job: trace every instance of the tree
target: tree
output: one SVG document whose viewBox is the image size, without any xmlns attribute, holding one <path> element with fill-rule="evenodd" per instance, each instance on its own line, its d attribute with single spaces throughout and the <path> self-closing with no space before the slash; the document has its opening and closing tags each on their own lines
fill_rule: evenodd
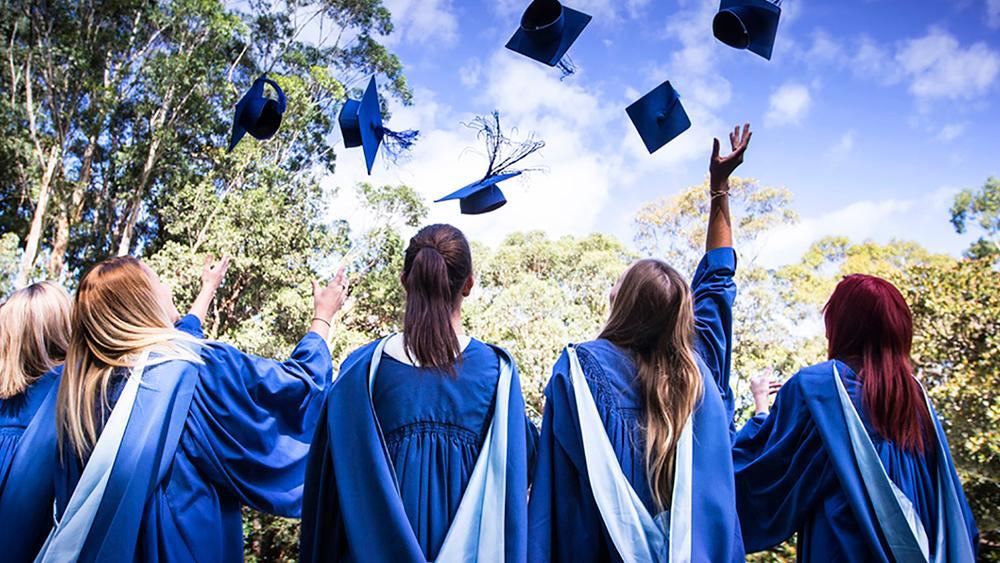
<svg viewBox="0 0 1000 563">
<path fill-rule="evenodd" d="M 966 233 L 968 223 L 974 222 L 985 232 L 966 252 L 967 256 L 973 258 L 992 258 L 1000 261 L 1000 179 L 991 176 L 978 192 L 968 189 L 962 191 L 955 196 L 951 210 L 951 221 L 957 233 Z"/>
<path fill-rule="evenodd" d="M 902 291 L 914 314 L 915 335 L 912 357 L 919 377 L 924 384 L 942 421 L 964 489 L 985 539 L 996 545 L 1000 523 L 1000 413 L 996 393 L 1000 386 L 1000 279 L 988 259 L 954 261 L 947 264 L 920 265 L 894 275 L 893 280 Z"/>
<path fill-rule="evenodd" d="M 477 285 L 465 309 L 465 324 L 470 334 L 506 348 L 512 353 L 519 369 L 522 388 L 529 409 L 540 420 L 543 404 L 542 393 L 551 373 L 551 368 L 563 347 L 572 342 L 578 342 L 595 338 L 607 315 L 609 291 L 635 255 L 614 238 L 598 234 L 582 237 L 564 237 L 554 240 L 539 232 L 511 234 L 494 250 L 476 244 L 474 254 Z"/>
</svg>

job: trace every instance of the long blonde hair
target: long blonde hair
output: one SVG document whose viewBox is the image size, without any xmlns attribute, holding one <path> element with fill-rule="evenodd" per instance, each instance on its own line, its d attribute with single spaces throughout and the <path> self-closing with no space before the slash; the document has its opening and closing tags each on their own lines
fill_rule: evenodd
<svg viewBox="0 0 1000 563">
<path fill-rule="evenodd" d="M 151 279 L 137 259 L 125 256 L 108 259 L 94 266 L 82 279 L 77 292 L 72 317 L 72 333 L 57 405 L 59 449 L 65 453 L 67 442 L 79 457 L 84 457 L 96 443 L 103 421 L 99 408 L 108 405 L 108 389 L 112 371 L 118 367 L 131 367 L 142 352 L 149 350 L 176 354 L 177 348 L 173 342 L 185 337 L 174 329 L 168 312 L 156 298 Z"/>
<path fill-rule="evenodd" d="M 64 361 L 68 345 L 70 330 L 70 300 L 66 291 L 59 285 L 45 281 L 15 291 L 0 307 L 0 399 L 7 399 L 24 392 L 42 375 Z"/>
<path fill-rule="evenodd" d="M 613 298 L 610 315 L 600 337 L 634 353 L 638 368 L 638 382 L 645 409 L 645 455 L 648 479 L 653 498 L 661 509 L 669 507 L 673 482 L 675 449 L 684 426 L 700 400 L 703 392 L 702 378 L 695 360 L 693 344 L 695 327 L 692 295 L 686 280 L 665 262 L 655 259 L 645 259 L 637 262 L 625 273 Z"/>
</svg>

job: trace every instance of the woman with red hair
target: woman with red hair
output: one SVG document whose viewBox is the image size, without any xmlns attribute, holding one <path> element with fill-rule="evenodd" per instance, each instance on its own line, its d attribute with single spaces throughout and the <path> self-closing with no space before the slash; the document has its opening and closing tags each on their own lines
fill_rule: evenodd
<svg viewBox="0 0 1000 563">
<path fill-rule="evenodd" d="M 910 358 L 913 329 L 912 314 L 900 292 L 889 282 L 871 275 L 850 275 L 840 282 L 824 308 L 829 361 L 801 370 L 780 387 L 770 414 L 766 403 L 773 384 L 763 377 L 752 384 L 757 413 L 736 436 L 733 453 L 739 515 L 747 552 L 769 549 L 797 533 L 799 561 L 975 561 L 978 533 L 954 467 L 942 427 L 919 382 L 914 378 Z"/>
</svg>

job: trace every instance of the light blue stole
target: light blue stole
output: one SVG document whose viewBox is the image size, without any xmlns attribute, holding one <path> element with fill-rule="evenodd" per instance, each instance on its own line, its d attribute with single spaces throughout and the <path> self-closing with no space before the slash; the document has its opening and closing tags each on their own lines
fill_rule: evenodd
<svg viewBox="0 0 1000 563">
<path fill-rule="evenodd" d="M 36 559 L 35 563 L 59 563 L 77 560 L 90 531 L 108 483 L 140 387 L 142 376 L 149 359 L 149 351 L 142 354 L 134 367 L 81 475 L 80 479 L 70 498 L 61 520 L 57 520 Z"/>
<path fill-rule="evenodd" d="M 463 497 L 435 561 L 443 563 L 460 562 L 504 562 L 505 542 L 505 509 L 507 462 L 507 438 L 509 401 L 513 370 L 506 358 L 500 355 L 500 376 L 497 387 L 493 417 Z M 373 392 L 378 368 L 386 344 L 390 337 L 381 340 L 374 348 L 369 371 L 369 398 L 374 416 Z M 392 463 L 385 445 L 384 435 L 376 415 L 375 420 L 387 464 L 392 468 Z M 394 468 L 391 472 L 395 483 L 396 475 Z"/>
<path fill-rule="evenodd" d="M 971 563 L 975 560 L 959 498 L 946 463 L 948 456 L 939 428 L 937 439 L 938 454 L 935 472 L 937 484 L 937 533 L 933 560 L 931 560 L 927 533 L 912 503 L 889 477 L 841 379 L 835 362 L 833 363 L 834 376 L 852 447 L 864 485 L 889 548 L 897 562 Z M 929 415 L 935 416 L 926 393 L 921 386 Z"/>
<path fill-rule="evenodd" d="M 691 418 L 686 422 L 675 450 L 674 482 L 669 513 L 665 511 L 655 517 L 650 514 L 624 475 L 597 409 L 574 347 L 568 345 L 567 349 L 570 365 L 570 377 L 574 392 L 586 465 L 595 500 L 607 530 L 619 554 L 624 561 L 640 563 L 680 563 L 691 561 L 692 529 L 693 430 Z"/>
</svg>

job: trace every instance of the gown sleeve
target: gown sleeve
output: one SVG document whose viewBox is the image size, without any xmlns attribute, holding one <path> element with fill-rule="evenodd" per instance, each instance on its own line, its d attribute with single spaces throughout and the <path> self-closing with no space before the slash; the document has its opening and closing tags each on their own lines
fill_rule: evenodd
<svg viewBox="0 0 1000 563">
<path fill-rule="evenodd" d="M 591 562 L 608 561 L 611 557 L 601 533 L 604 525 L 590 489 L 589 477 L 577 467 L 585 467 L 582 460 L 574 459 L 569 450 L 583 451 L 578 429 L 574 432 L 576 415 L 571 406 L 573 402 L 572 385 L 568 378 L 569 365 L 565 351 L 554 368 L 552 378 L 545 392 L 546 400 L 538 446 L 531 494 L 529 500 L 528 533 L 528 561 L 576 562 Z M 563 440 L 577 445 L 563 445 Z"/>
<path fill-rule="evenodd" d="M 827 488 L 837 482 L 820 434 L 807 406 L 799 377 L 793 377 L 783 385 L 776 397 L 770 414 L 754 416 L 735 436 L 733 455 L 736 484 L 737 507 L 747 552 L 756 552 L 778 545 L 794 534 L 817 503 L 828 494 Z"/>
<path fill-rule="evenodd" d="M 178 330 L 186 333 L 198 339 L 204 339 L 204 334 L 201 320 L 196 316 L 191 314 L 187 314 L 175 323 L 174 327 Z"/>
<path fill-rule="evenodd" d="M 737 291 L 733 278 L 736 268 L 736 255 L 734 249 L 728 247 L 710 250 L 704 256 L 698 266 L 692 281 L 692 287 L 695 313 L 696 345 L 703 360 L 709 369 L 719 389 L 730 421 L 734 419 L 735 401 L 730 384 L 730 377 L 732 349 L 732 310 Z M 734 423 L 730 422 L 730 432 L 735 430 Z"/>
<path fill-rule="evenodd" d="M 206 342 L 201 353 L 203 361 L 201 380 L 193 398 L 186 431 L 182 440 L 193 461 L 219 489 L 237 497 L 241 503 L 255 509 L 287 517 L 298 517 L 301 512 L 302 494 L 307 454 L 322 410 L 324 390 L 332 377 L 332 364 L 327 343 L 318 334 L 309 332 L 299 343 L 288 360 L 281 362 L 243 353 L 230 346 L 216 342 Z"/>
</svg>

